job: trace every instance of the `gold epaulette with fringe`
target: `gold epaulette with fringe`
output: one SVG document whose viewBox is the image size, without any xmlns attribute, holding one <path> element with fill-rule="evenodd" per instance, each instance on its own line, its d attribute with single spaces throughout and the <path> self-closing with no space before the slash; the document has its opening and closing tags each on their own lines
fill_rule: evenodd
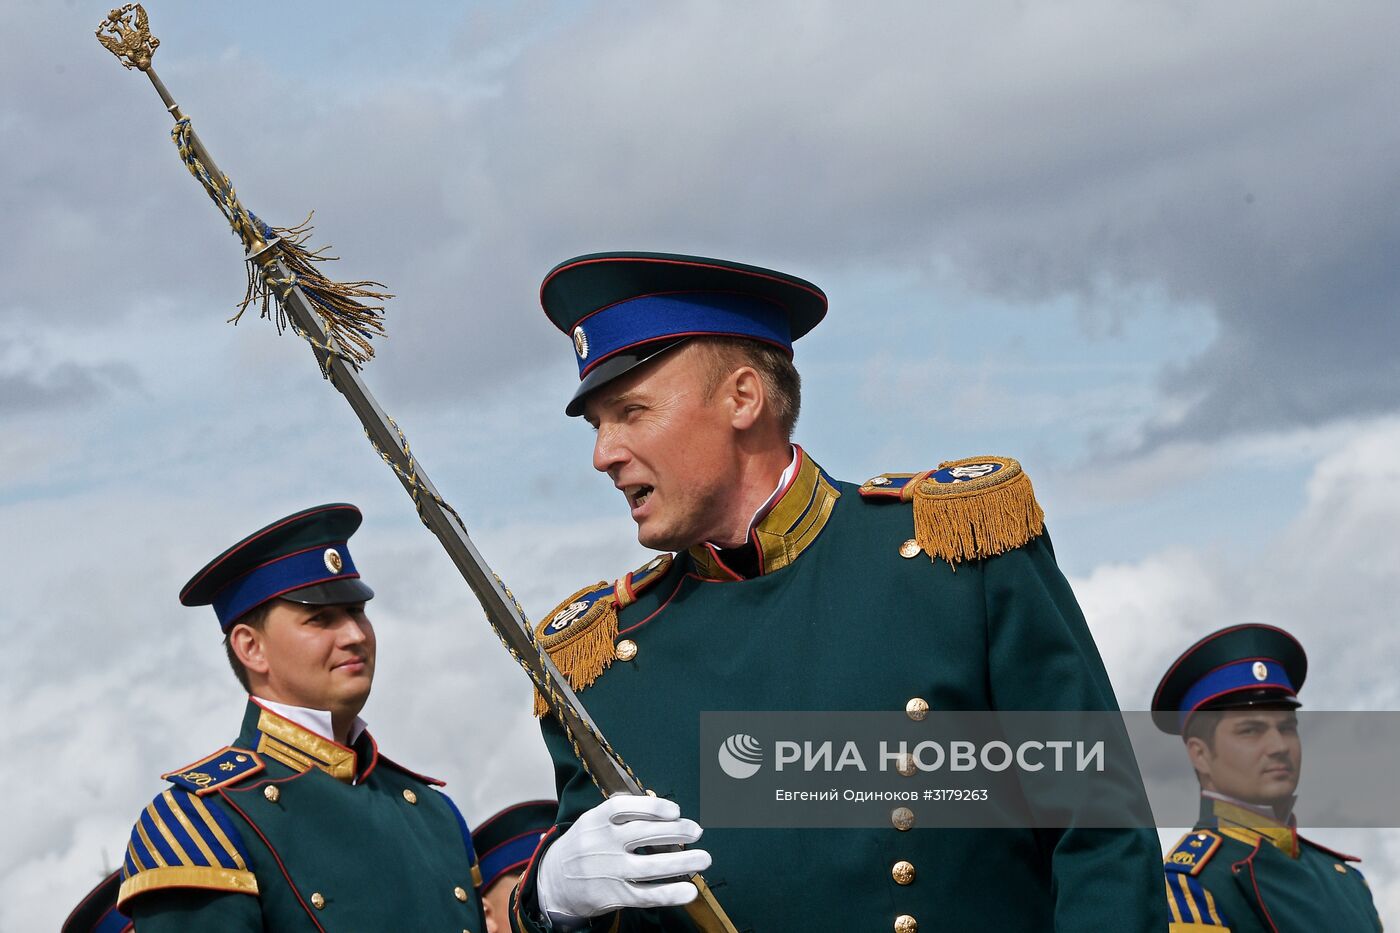
<svg viewBox="0 0 1400 933">
<path fill-rule="evenodd" d="M 871 478 L 859 488 L 864 499 L 913 502 L 915 544 L 932 559 L 942 558 L 950 563 L 990 557 L 1024 545 L 1044 533 L 1044 513 L 1035 498 L 1031 480 L 1014 458 L 987 456 L 948 461 L 931 470 L 918 473 L 889 473 Z M 910 548 L 908 554 L 901 548 L 906 557 L 918 552 Z"/>
<path fill-rule="evenodd" d="M 620 611 L 635 602 L 642 593 L 665 575 L 673 560 L 672 555 L 666 553 L 610 584 L 604 581 L 581 589 L 564 601 L 535 629 L 539 643 L 576 692 L 592 684 L 610 665 L 614 657 Z M 549 711 L 544 697 L 535 691 L 534 711 L 537 718 Z"/>
</svg>

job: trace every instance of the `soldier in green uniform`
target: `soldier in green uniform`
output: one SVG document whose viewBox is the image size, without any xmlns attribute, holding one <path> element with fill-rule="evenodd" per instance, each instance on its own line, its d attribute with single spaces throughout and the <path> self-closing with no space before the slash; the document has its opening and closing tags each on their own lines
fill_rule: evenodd
<svg viewBox="0 0 1400 933">
<path fill-rule="evenodd" d="M 511 920 L 519 931 L 687 929 L 680 906 L 696 896 L 695 886 L 677 876 L 700 870 L 738 929 L 766 933 L 800 930 L 995 930 L 1004 933 L 1160 933 L 1168 924 L 1160 895 L 1158 842 L 1149 830 L 940 829 L 921 826 L 918 804 L 894 808 L 884 829 L 806 830 L 712 829 L 698 848 L 656 852 L 645 847 L 697 843 L 700 710 L 899 710 L 918 720 L 931 710 L 1117 710 L 1114 696 L 1083 616 L 1059 570 L 1027 475 L 1011 457 L 962 458 L 914 473 L 883 474 L 856 485 L 836 479 L 791 438 L 800 398 L 791 344 L 824 317 L 827 299 L 818 288 L 794 276 L 728 261 L 662 254 L 627 253 L 584 256 L 555 267 L 542 286 L 542 305 L 553 323 L 571 338 L 582 381 L 565 412 L 584 416 L 597 432 L 593 463 L 624 495 L 642 545 L 669 552 L 615 581 L 583 587 L 541 622 L 539 637 L 622 759 L 655 796 L 601 798 L 551 717 L 541 723 L 556 769 L 561 800 L 558 818 L 517 888 Z"/>
<path fill-rule="evenodd" d="M 1327 849 L 1300 836 L 1293 810 L 1301 766 L 1301 747 L 1295 710 L 1308 667 L 1304 649 L 1289 633 L 1269 625 L 1249 624 L 1227 627 L 1203 638 L 1180 656 L 1160 682 L 1153 699 L 1154 722 L 1165 732 L 1181 735 L 1201 788 L 1200 821 L 1165 857 L 1166 892 L 1173 933 L 1374 933 L 1382 928 L 1367 882 L 1353 864 L 1359 859 Z"/>
<path fill-rule="evenodd" d="M 123 872 L 119 869 L 111 873 L 88 893 L 73 910 L 63 924 L 60 933 L 129 933 L 132 929 L 131 920 L 118 911 L 116 903 Z"/>
<path fill-rule="evenodd" d="M 486 933 L 504 933 L 509 930 L 509 896 L 544 834 L 552 827 L 559 804 L 554 800 L 531 800 L 508 806 L 480 822 L 474 829 L 473 838 L 481 878 L 480 887 L 485 913 Z"/>
<path fill-rule="evenodd" d="M 472 844 L 466 824 L 438 781 L 411 772 L 382 755 L 358 715 L 370 693 L 376 658 L 374 630 L 364 611 L 372 590 L 361 581 L 346 543 L 362 520 L 354 505 L 332 504 L 308 509 L 269 525 L 220 554 L 191 579 L 179 596 L 183 605 L 214 605 L 230 662 L 250 697 L 235 743 L 164 775 L 169 784 L 141 813 L 127 847 L 118 902 L 140 933 L 185 931 L 484 930 Z"/>
</svg>

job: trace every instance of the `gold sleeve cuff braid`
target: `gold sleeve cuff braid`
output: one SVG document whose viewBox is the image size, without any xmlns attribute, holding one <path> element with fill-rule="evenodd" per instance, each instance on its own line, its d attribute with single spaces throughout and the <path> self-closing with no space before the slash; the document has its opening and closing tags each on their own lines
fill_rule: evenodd
<svg viewBox="0 0 1400 933">
<path fill-rule="evenodd" d="M 168 866 L 145 870 L 124 880 L 120 887 L 117 904 L 120 909 L 132 898 L 151 891 L 173 888 L 188 888 L 258 895 L 258 884 L 252 871 L 219 868 L 186 866 Z"/>
</svg>

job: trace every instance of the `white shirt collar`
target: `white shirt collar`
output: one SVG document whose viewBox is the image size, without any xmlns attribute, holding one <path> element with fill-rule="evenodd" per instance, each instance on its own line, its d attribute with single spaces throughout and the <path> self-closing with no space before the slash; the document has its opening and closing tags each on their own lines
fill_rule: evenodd
<svg viewBox="0 0 1400 933">
<path fill-rule="evenodd" d="M 790 462 L 781 475 L 773 491 L 754 513 L 748 526 L 748 532 L 744 543 L 748 544 L 748 539 L 754 528 L 767 514 L 771 510 L 791 481 L 797 468 L 798 460 L 796 448 L 790 445 Z M 717 545 L 711 545 L 718 550 L 725 550 Z"/>
<path fill-rule="evenodd" d="M 1225 794 L 1209 790 L 1202 789 L 1201 794 L 1208 798 L 1227 803 L 1246 810 L 1273 822 L 1287 825 L 1297 798 L 1293 797 L 1290 801 L 1287 815 L 1281 819 L 1273 805 L 1251 803 Z"/>
<path fill-rule="evenodd" d="M 330 741 L 336 742 L 331 712 L 283 704 L 260 697 L 254 697 L 257 703 L 288 720 Z M 351 726 L 347 745 L 353 745 L 367 728 L 366 722 L 357 716 Z"/>
</svg>

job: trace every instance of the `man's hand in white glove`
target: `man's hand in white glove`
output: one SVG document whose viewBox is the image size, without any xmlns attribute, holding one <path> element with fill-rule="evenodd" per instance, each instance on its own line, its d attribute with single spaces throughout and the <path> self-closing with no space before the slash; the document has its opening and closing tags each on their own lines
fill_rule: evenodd
<svg viewBox="0 0 1400 933">
<path fill-rule="evenodd" d="M 638 854 L 641 847 L 694 844 L 703 832 L 694 821 L 681 818 L 677 803 L 652 796 L 617 794 L 582 815 L 545 853 L 536 876 L 539 907 L 557 925 L 596 916 L 621 907 L 643 908 L 686 905 L 697 897 L 696 885 L 686 880 L 656 882 L 704 871 L 712 863 L 708 853 L 698 849 Z"/>
</svg>

